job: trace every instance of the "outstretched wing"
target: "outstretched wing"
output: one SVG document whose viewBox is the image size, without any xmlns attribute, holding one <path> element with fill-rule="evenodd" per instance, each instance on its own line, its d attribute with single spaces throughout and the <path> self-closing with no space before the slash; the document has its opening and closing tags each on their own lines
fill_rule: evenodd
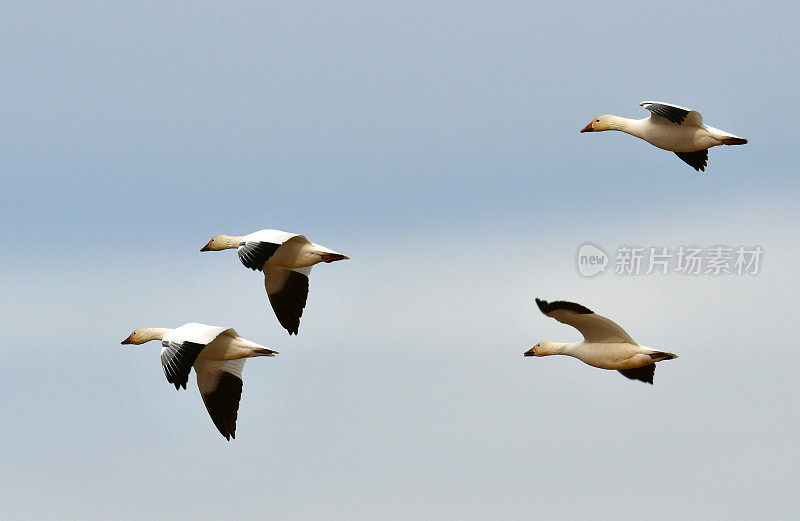
<svg viewBox="0 0 800 521">
<path fill-rule="evenodd" d="M 169 331 L 162 340 L 161 361 L 168 382 L 174 384 L 177 390 L 181 387 L 185 389 L 192 366 L 201 351 L 220 334 L 226 331 L 231 331 L 235 336 L 236 332 L 222 327 L 196 323 L 189 323 Z"/>
<path fill-rule="evenodd" d="M 699 112 L 683 107 L 666 103 L 654 101 L 644 101 L 639 104 L 652 113 L 651 117 L 657 116 L 676 124 L 685 124 L 697 126 L 702 126 L 703 119 Z"/>
<path fill-rule="evenodd" d="M 537 298 L 536 303 L 542 313 L 561 322 L 577 329 L 584 337 L 587 342 L 598 343 L 628 343 L 636 345 L 635 341 L 618 325 L 609 319 L 596 314 L 588 308 L 576 303 L 564 301 L 548 302 Z"/>
<path fill-rule="evenodd" d="M 227 439 L 235 438 L 236 423 L 242 388 L 242 370 L 246 359 L 219 361 L 209 360 L 200 358 L 194 364 L 199 389 L 205 405 L 213 422 L 223 436 Z"/>
<path fill-rule="evenodd" d="M 238 255 L 243 265 L 254 270 L 261 270 L 267 261 L 277 250 L 282 244 L 257 241 L 243 242 L 239 244 Z"/>
<path fill-rule="evenodd" d="M 308 276 L 312 267 L 295 268 L 291 269 L 278 267 L 270 265 L 265 265 L 265 287 L 272 307 L 281 325 L 291 334 L 297 334 L 301 317 L 307 300 L 308 292 Z"/>
<path fill-rule="evenodd" d="M 186 388 L 189 374 L 196 358 L 207 345 L 188 341 L 179 342 L 163 340 L 162 345 L 161 358 L 162 366 L 168 382 L 174 384 L 177 390 L 181 387 Z"/>
<path fill-rule="evenodd" d="M 296 237 L 303 241 L 308 242 L 304 236 L 290 233 L 278 230 L 266 229 L 249 234 L 243 237 L 239 245 L 238 251 L 238 255 L 242 264 L 251 269 L 256 270 L 262 270 L 264 265 L 284 243 Z"/>
</svg>

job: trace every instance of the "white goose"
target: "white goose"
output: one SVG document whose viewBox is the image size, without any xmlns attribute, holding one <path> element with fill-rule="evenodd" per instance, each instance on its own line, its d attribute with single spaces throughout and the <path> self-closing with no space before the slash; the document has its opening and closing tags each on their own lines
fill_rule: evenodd
<svg viewBox="0 0 800 521">
<path fill-rule="evenodd" d="M 621 327 L 609 319 L 596 314 L 584 306 L 571 302 L 562 301 L 548 302 L 537 298 L 536 302 L 542 313 L 579 330 L 584 337 L 582 342 L 572 343 L 540 342 L 524 353 L 524 356 L 543 356 L 561 354 L 575 357 L 589 365 L 604 369 L 617 370 L 628 378 L 635 379 L 652 384 L 655 368 L 655 362 L 677 358 L 675 354 L 657 350 L 638 345 Z"/>
<path fill-rule="evenodd" d="M 598 116 L 579 132 L 597 132 L 607 130 L 618 130 L 640 138 L 661 149 L 672 151 L 682 160 L 698 171 L 704 171 L 707 164 L 708 152 L 709 147 L 721 145 L 745 145 L 748 140 L 703 124 L 703 119 L 699 112 L 675 105 L 652 101 L 646 101 L 639 104 L 651 112 L 651 117 L 638 120 L 609 115 Z"/>
<path fill-rule="evenodd" d="M 260 356 L 274 356 L 277 352 L 240 337 L 234 329 L 197 323 L 188 323 L 174 329 L 160 328 L 144 328 L 133 331 L 121 344 L 140 344 L 153 340 L 162 340 L 161 361 L 168 382 L 185 389 L 190 371 L 194 367 L 200 393 L 213 422 L 225 439 L 235 438 L 236 422 L 242 388 L 242 371 L 246 358 Z"/>
<path fill-rule="evenodd" d="M 244 266 L 264 273 L 266 290 L 273 309 L 281 325 L 291 334 L 297 334 L 300 320 L 308 295 L 308 277 L 312 266 L 320 262 L 328 263 L 350 258 L 325 247 L 309 242 L 305 236 L 272 229 L 265 229 L 243 236 L 216 235 L 200 251 L 215 251 L 237 248 L 239 258 Z"/>
</svg>

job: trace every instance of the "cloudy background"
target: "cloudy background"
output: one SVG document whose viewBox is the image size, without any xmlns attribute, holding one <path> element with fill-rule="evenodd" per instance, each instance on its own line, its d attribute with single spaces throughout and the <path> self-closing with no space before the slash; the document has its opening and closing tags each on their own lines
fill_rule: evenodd
<svg viewBox="0 0 800 521">
<path fill-rule="evenodd" d="M 0 32 L 2 295 L 0 517 L 11 519 L 426 519 L 787 519 L 800 508 L 797 492 L 800 403 L 796 372 L 799 217 L 797 171 L 798 6 L 726 2 L 711 8 L 691 2 L 614 6 L 602 1 L 536 7 L 523 2 L 312 3 L 142 2 L 125 6 L 96 2 L 28 2 L 4 6 Z M 278 357 L 247 362 L 236 440 L 227 443 L 213 427 L 191 378 L 188 390 L 177 392 L 163 379 L 157 344 L 119 345 L 135 327 L 178 326 L 190 320 L 234 327 L 244 336 L 281 351 Z M 263 228 L 285 229 L 350 255 L 350 261 L 315 267 L 299 337 L 289 337 L 271 313 L 259 276 L 241 267 L 234 252 L 199 253 L 213 234 L 244 234 Z M 575 300 L 620 322 L 638 342 L 681 354 L 679 359 L 659 364 L 653 388 L 563 357 L 524 359 L 521 354 L 539 340 L 576 341 L 579 333 L 538 313 L 535 298 Z M 576 272 L 576 250 L 587 240 L 604 247 L 759 246 L 765 251 L 756 276 L 603 275 L 587 280 Z M 638 103 L 648 98 L 696 107 L 710 124 L 750 139 L 748 146 L 711 149 L 708 170 L 700 175 L 674 156 L 620 133 L 578 134 L 599 113 L 646 117 Z"/>
</svg>

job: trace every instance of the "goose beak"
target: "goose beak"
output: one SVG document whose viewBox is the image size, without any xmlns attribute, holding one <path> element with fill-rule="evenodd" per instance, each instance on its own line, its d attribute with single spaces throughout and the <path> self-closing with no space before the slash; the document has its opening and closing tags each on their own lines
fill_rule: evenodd
<svg viewBox="0 0 800 521">
<path fill-rule="evenodd" d="M 591 121 L 588 125 L 581 130 L 580 129 L 580 133 L 589 132 L 593 132 L 594 130 L 592 126 L 592 122 Z"/>
<path fill-rule="evenodd" d="M 200 249 L 201 252 L 211 251 L 210 245 L 210 241 L 209 243 L 205 245 L 205 246 Z"/>
<path fill-rule="evenodd" d="M 534 347 L 524 353 L 524 356 L 528 357 L 529 356 L 535 356 L 535 347 Z"/>
<path fill-rule="evenodd" d="M 121 344 L 125 345 L 126 344 L 132 344 L 131 337 L 132 335 L 130 336 L 121 342 Z"/>
</svg>

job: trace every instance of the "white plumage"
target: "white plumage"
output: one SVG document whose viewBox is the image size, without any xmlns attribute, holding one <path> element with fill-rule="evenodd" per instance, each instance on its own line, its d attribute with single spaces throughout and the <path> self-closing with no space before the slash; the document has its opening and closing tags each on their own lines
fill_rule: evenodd
<svg viewBox="0 0 800 521">
<path fill-rule="evenodd" d="M 698 171 L 704 171 L 707 164 L 708 148 L 720 145 L 737 145 L 746 144 L 748 140 L 704 124 L 702 116 L 697 111 L 676 105 L 653 101 L 646 101 L 639 104 L 652 113 L 650 117 L 638 120 L 609 115 L 598 116 L 584 128 L 580 132 L 596 132 L 608 130 L 618 130 L 640 138 L 659 148 L 674 152 L 678 157 Z"/>
<path fill-rule="evenodd" d="M 197 323 L 188 323 L 174 329 L 160 328 L 145 328 L 136 330 L 121 344 L 140 344 L 153 340 L 162 340 L 161 361 L 167 380 L 178 389 L 186 387 L 190 370 L 194 367 L 201 396 L 214 424 L 226 439 L 235 438 L 236 423 L 242 388 L 242 372 L 246 358 L 258 356 L 274 356 L 277 352 L 239 336 L 234 329 Z"/>
<path fill-rule="evenodd" d="M 265 288 L 274 311 L 281 325 L 291 334 L 297 334 L 301 317 L 307 300 L 308 290 L 308 279 L 312 265 L 322 262 L 334 262 L 348 257 L 323 246 L 309 242 L 305 236 L 272 229 L 265 229 L 243 236 L 216 235 L 200 251 L 216 251 L 236 248 L 241 262 L 246 267 L 264 272 Z"/>
<path fill-rule="evenodd" d="M 596 314 L 582 305 L 565 301 L 548 302 L 537 298 L 536 303 L 542 313 L 579 330 L 584 337 L 582 342 L 573 343 L 539 342 L 532 348 L 525 352 L 525 356 L 543 356 L 559 354 L 572 356 L 591 366 L 606 369 L 617 370 L 630 379 L 636 379 L 652 384 L 656 361 L 678 358 L 675 354 L 638 345 L 623 328 L 608 318 Z"/>
</svg>

